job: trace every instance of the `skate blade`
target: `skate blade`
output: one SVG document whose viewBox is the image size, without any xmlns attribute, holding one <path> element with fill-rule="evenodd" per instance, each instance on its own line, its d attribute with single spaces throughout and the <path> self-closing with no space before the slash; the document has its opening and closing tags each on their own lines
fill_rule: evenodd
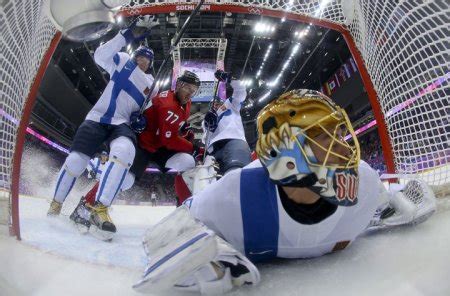
<svg viewBox="0 0 450 296">
<path fill-rule="evenodd" d="M 114 232 L 104 231 L 93 225 L 91 225 L 91 226 L 89 229 L 90 234 L 91 234 L 95 237 L 100 240 L 109 242 L 112 241 L 113 238 L 115 234 Z"/>
<path fill-rule="evenodd" d="M 79 233 L 84 235 L 88 233 L 90 227 L 87 226 L 82 224 L 76 223 L 72 221 L 72 223 L 75 227 Z"/>
</svg>

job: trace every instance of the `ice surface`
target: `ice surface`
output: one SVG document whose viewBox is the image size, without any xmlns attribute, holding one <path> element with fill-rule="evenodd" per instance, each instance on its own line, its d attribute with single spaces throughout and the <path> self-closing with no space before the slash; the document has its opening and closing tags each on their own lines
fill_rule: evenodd
<svg viewBox="0 0 450 296">
<path fill-rule="evenodd" d="M 174 208 L 170 207 L 114 206 L 111 215 L 118 228 L 118 232 L 113 241 L 109 243 L 100 241 L 89 235 L 80 235 L 66 216 L 55 218 L 46 218 L 48 203 L 45 199 L 22 197 L 20 201 L 21 227 L 23 240 L 19 242 L 10 237 L 0 237 L 0 295 L 139 295 L 130 288 L 143 271 L 146 260 L 141 244 L 141 237 L 147 227 L 167 215 Z M 426 222 L 414 227 L 403 227 L 387 231 L 365 234 L 347 249 L 337 253 L 309 260 L 283 260 L 259 265 L 262 278 L 260 286 L 240 288 L 229 295 L 413 295 L 450 295 L 450 215 L 448 201 L 441 201 L 439 211 Z"/>
</svg>

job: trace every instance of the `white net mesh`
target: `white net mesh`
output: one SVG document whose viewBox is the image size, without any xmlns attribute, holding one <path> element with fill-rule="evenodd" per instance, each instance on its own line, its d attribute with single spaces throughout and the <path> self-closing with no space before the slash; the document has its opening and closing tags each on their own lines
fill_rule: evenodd
<svg viewBox="0 0 450 296">
<path fill-rule="evenodd" d="M 273 10 L 284 11 L 347 25 L 355 43 L 363 59 L 377 94 L 388 131 L 394 155 L 396 172 L 403 174 L 419 174 L 431 185 L 441 185 L 450 183 L 450 143 L 449 139 L 450 129 L 449 123 L 450 106 L 449 101 L 450 87 L 448 81 L 450 77 L 449 67 L 450 63 L 449 20 L 450 6 L 447 0 L 435 1 L 409 0 L 405 1 L 363 0 L 329 1 L 331 0 L 275 1 L 219 0 L 221 1 L 206 1 L 205 5 L 211 4 L 245 6 L 248 13 L 261 14 L 263 8 Z M 133 14 L 146 13 L 146 8 L 159 5 L 186 3 L 194 4 L 198 1 L 166 1 L 132 0 L 124 9 Z M 346 2 L 345 17 L 343 11 L 342 2 Z M 353 15 L 352 19 L 347 19 L 348 15 Z"/>
<path fill-rule="evenodd" d="M 450 11 L 448 1 L 391 1 L 361 1 L 356 7 L 356 16 L 349 28 L 365 62 L 372 81 L 375 87 L 389 133 L 395 159 L 396 173 L 421 173 L 429 184 L 436 185 L 450 182 L 450 156 L 449 137 L 450 131 L 449 122 L 450 106 L 448 100 L 450 89 L 448 81 L 450 77 L 449 69 L 450 61 L 449 27 L 448 27 Z"/>
<path fill-rule="evenodd" d="M 3 209 L 0 213 L 0 224 L 6 225 L 10 224 L 10 210 L 5 210 L 10 204 L 10 194 L 12 163 L 18 127 L 26 99 L 42 58 L 48 47 L 56 31 L 51 23 L 43 13 L 43 1 L 35 0 L 23 0 L 21 1 L 2 1 L 0 13 L 1 40 L 0 47 L 0 137 L 0 205 Z"/>
<path fill-rule="evenodd" d="M 206 1 L 206 5 L 235 5 L 244 9 L 244 13 L 261 14 L 263 8 L 317 18 L 340 24 L 346 23 L 360 52 L 375 88 L 385 120 L 393 149 L 397 173 L 420 173 L 428 184 L 435 185 L 450 184 L 449 101 L 450 88 L 448 84 L 450 59 L 449 31 L 448 27 L 450 8 L 447 0 L 424 1 L 420 0 L 391 1 L 381 0 L 345 0 L 346 9 L 343 9 L 341 1 L 314 0 L 294 1 L 287 0 L 281 1 L 216 0 Z M 20 119 L 24 103 L 38 66 L 55 30 L 42 11 L 42 1 L 34 0 L 22 1 L 3 1 L 0 17 L 0 26 L 2 30 L 0 65 L 1 81 L 0 88 L 1 96 L 0 115 L 1 135 L 0 190 L 9 191 L 12 160 L 16 136 L 17 126 L 9 117 Z M 194 4 L 198 1 L 171 1 L 131 0 L 125 8 L 131 14 L 149 13 L 152 6 L 176 4 Z M 348 16 L 354 14 L 353 19 L 347 20 L 342 11 Z"/>
</svg>

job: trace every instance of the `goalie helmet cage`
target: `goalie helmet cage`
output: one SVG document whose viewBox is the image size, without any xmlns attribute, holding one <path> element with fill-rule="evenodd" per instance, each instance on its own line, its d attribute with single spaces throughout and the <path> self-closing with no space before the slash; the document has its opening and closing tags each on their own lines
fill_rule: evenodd
<svg viewBox="0 0 450 296">
<path fill-rule="evenodd" d="M 258 0 L 209 0 L 202 7 L 203 11 L 252 14 L 293 20 L 302 23 L 309 23 L 339 31 L 345 39 L 363 80 L 377 123 L 386 165 L 389 173 L 406 174 L 424 173 L 423 179 L 432 185 L 448 185 L 450 181 L 450 157 L 448 120 L 450 112 L 448 104 L 449 86 L 449 32 L 448 25 L 449 5 L 446 0 L 434 1 L 407 0 L 403 1 L 361 0 L 332 1 L 328 0 L 272 1 Z M 48 63 L 60 39 L 60 35 L 45 13 L 43 0 L 19 0 L 15 1 L 3 1 L 0 13 L 1 34 L 0 69 L 0 126 L 0 159 L 0 231 L 8 232 L 20 239 L 18 200 L 21 156 L 27 127 L 38 88 Z M 194 9 L 196 1 L 131 0 L 122 9 L 121 13 L 126 16 L 173 12 Z"/>
</svg>

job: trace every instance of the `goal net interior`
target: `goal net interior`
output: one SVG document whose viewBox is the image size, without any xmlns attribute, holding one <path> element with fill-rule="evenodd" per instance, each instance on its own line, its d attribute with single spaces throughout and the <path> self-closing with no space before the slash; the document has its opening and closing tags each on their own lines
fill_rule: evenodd
<svg viewBox="0 0 450 296">
<path fill-rule="evenodd" d="M 450 184 L 449 97 L 450 92 L 449 79 L 450 49 L 448 19 L 450 8 L 447 0 L 424 1 L 420 0 L 394 1 L 377 0 L 331 1 L 327 0 L 273 1 L 258 0 L 243 1 L 218 0 L 205 2 L 211 11 L 230 11 L 279 17 L 333 27 L 340 27 L 356 48 L 352 55 L 362 60 L 375 91 L 382 122 L 376 123 L 386 128 L 393 169 L 398 174 L 419 174 L 429 185 L 444 186 Z M 43 0 L 18 0 L 14 1 L 2 1 L 0 14 L 1 34 L 0 59 L 0 210 L 0 226 L 5 231 L 10 230 L 18 236 L 17 196 L 12 187 L 14 178 L 18 178 L 21 149 L 17 149 L 18 140 L 25 131 L 30 110 L 29 98 L 44 58 L 58 32 L 45 13 Z M 175 10 L 177 4 L 195 4 L 195 1 L 131 0 L 123 9 L 128 15 L 149 14 L 155 8 L 164 7 Z"/>
</svg>

